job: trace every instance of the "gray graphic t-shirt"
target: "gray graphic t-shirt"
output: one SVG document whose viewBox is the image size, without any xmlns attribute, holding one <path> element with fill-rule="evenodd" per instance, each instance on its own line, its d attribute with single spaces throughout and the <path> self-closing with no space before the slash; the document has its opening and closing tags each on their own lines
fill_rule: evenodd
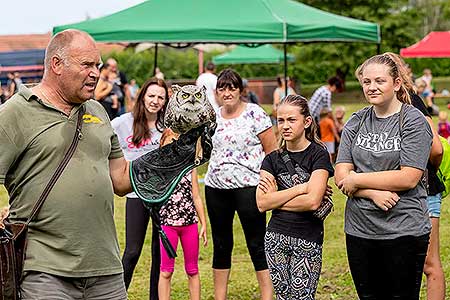
<svg viewBox="0 0 450 300">
<path fill-rule="evenodd" d="M 417 109 L 410 105 L 404 105 L 403 121 L 400 130 L 400 112 L 385 118 L 378 118 L 372 107 L 367 107 L 353 114 L 344 127 L 336 163 L 352 163 L 356 173 L 375 172 L 389 170 L 398 170 L 402 166 L 413 167 L 425 171 L 430 151 L 432 139 L 431 129 L 423 115 Z M 346 205 L 345 218 L 345 233 L 363 238 L 378 239 L 392 239 L 407 235 L 418 236 L 429 233 L 431 229 L 426 201 L 427 196 L 425 187 L 420 180 L 418 185 L 410 190 L 398 192 L 400 199 L 396 206 L 386 212 L 377 207 L 371 199 L 357 198 L 349 198 Z M 363 117 L 365 122 L 360 123 Z"/>
</svg>

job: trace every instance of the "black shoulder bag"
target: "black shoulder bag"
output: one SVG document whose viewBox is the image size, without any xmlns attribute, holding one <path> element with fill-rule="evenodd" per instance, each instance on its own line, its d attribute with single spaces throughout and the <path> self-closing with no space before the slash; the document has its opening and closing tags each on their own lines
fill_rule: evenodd
<svg viewBox="0 0 450 300">
<path fill-rule="evenodd" d="M 288 152 L 281 148 L 278 151 L 282 159 L 286 166 L 291 177 L 291 179 L 294 185 L 302 184 L 298 175 L 301 171 L 299 166 L 295 163 L 295 167 L 289 156 Z M 321 202 L 319 208 L 313 212 L 313 216 L 323 221 L 331 212 L 333 209 L 333 202 L 331 197 L 324 197 Z"/>
<path fill-rule="evenodd" d="M 28 226 L 38 214 L 44 202 L 65 168 L 72 157 L 77 147 L 79 141 L 82 137 L 82 120 L 85 109 L 83 105 L 79 108 L 76 130 L 72 142 L 60 163 L 38 199 L 34 205 L 29 217 L 25 222 L 20 222 L 12 223 L 5 221 L 5 229 L 0 229 L 0 278 L 1 282 L 0 287 L 0 300 L 20 300 L 20 283 L 21 283 L 27 243 L 27 236 Z"/>
</svg>

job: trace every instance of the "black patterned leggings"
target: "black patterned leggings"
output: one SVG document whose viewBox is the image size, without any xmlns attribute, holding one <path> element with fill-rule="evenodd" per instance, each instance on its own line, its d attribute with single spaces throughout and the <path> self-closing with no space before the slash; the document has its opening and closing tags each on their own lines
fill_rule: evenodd
<svg viewBox="0 0 450 300">
<path fill-rule="evenodd" d="M 267 231 L 265 237 L 265 251 L 270 274 L 277 300 L 314 300 L 317 287 L 320 275 L 322 262 L 322 245 L 312 242 L 278 233 Z"/>
</svg>

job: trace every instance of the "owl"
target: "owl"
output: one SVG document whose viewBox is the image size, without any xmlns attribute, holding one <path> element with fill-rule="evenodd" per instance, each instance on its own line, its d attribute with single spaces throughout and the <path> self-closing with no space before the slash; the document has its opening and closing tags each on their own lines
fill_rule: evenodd
<svg viewBox="0 0 450 300">
<path fill-rule="evenodd" d="M 177 85 L 172 86 L 173 93 L 167 105 L 166 112 L 164 118 L 164 123 L 165 127 L 170 128 L 176 136 L 185 133 L 194 128 L 197 128 L 205 124 L 214 131 L 216 124 L 216 115 L 214 110 L 206 95 L 206 89 L 204 86 L 200 88 L 194 85 L 186 85 L 181 87 Z M 199 137 L 196 143 L 195 165 L 199 165 L 203 157 L 203 150 L 201 142 L 201 137 Z"/>
<path fill-rule="evenodd" d="M 206 89 L 203 85 L 201 88 L 194 85 L 186 85 L 181 87 L 177 85 L 172 86 L 173 93 L 167 105 L 164 121 L 165 127 L 172 129 L 176 134 L 181 134 L 207 123 L 215 123 L 216 119 L 215 112 L 206 95 Z"/>
</svg>

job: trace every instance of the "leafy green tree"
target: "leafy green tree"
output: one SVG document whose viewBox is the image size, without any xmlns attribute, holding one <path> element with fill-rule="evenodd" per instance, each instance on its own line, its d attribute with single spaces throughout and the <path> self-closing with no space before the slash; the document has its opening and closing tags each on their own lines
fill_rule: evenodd
<svg viewBox="0 0 450 300">
<path fill-rule="evenodd" d="M 381 52 L 390 51 L 398 53 L 400 49 L 416 43 L 427 33 L 428 27 L 432 30 L 450 30 L 450 1 L 445 0 L 305 0 L 302 3 L 336 14 L 377 23 L 381 28 Z M 321 43 L 293 44 L 288 46 L 288 52 L 294 54 L 296 61 L 288 64 L 288 74 L 303 84 L 321 84 L 329 77 L 335 74 L 337 70 L 350 80 L 355 79 L 352 75 L 357 66 L 367 58 L 377 53 L 377 45 L 372 43 L 335 43 L 319 42 Z M 175 49 L 168 47 L 160 47 L 158 53 L 158 65 L 164 74 L 166 79 L 195 79 L 198 75 L 198 63 L 197 50 L 191 48 L 181 49 Z M 140 85 L 148 78 L 152 76 L 154 65 L 154 48 L 135 54 L 133 48 L 109 55 L 118 59 L 119 67 L 131 78 L 135 78 Z M 230 66 L 238 71 L 243 77 L 251 78 L 260 77 L 273 77 L 283 73 L 283 64 L 248 64 L 244 65 L 218 65 L 218 71 Z M 406 59 L 416 73 L 420 73 L 422 69 L 426 67 L 431 68 L 435 76 L 450 76 L 450 59 Z M 204 53 L 204 62 L 210 60 L 220 52 Z M 438 13 L 430 13 L 437 10 L 433 5 L 438 6 Z M 281 50 L 283 45 L 274 45 Z"/>
</svg>

